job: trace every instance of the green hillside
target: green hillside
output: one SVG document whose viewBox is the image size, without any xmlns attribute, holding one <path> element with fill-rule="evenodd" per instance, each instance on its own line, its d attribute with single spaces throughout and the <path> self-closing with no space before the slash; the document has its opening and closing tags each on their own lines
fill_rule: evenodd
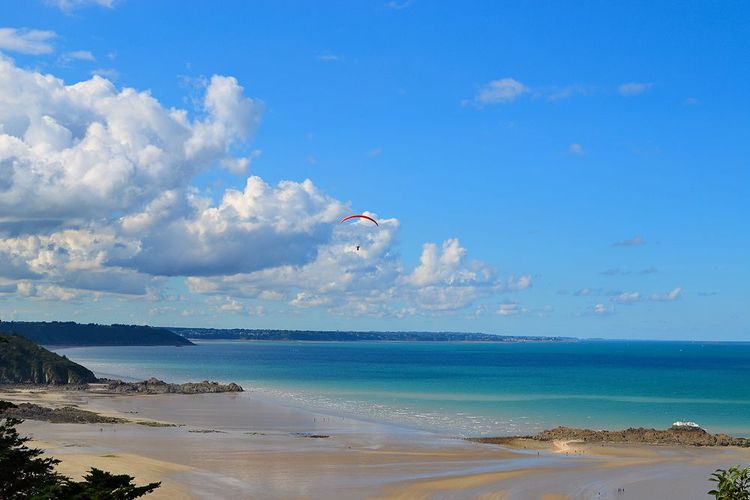
<svg viewBox="0 0 750 500">
<path fill-rule="evenodd" d="M 94 373 L 82 366 L 52 352 L 20 336 L 0 333 L 0 383 L 7 383 L 64 384 L 81 384 L 93 382 L 97 380 Z"/>
<path fill-rule="evenodd" d="M 147 345 L 169 345 L 176 346 L 192 344 L 189 340 L 167 329 L 147 326 L 133 325 L 120 325 L 80 324 L 72 322 L 16 322 L 2 321 L 0 325 L 0 331 L 17 333 L 39 344 L 46 345 L 82 346 Z"/>
</svg>

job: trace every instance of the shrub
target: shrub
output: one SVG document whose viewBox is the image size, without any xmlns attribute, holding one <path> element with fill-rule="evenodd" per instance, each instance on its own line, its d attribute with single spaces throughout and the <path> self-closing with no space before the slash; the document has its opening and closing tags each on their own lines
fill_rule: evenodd
<svg viewBox="0 0 750 500">
<path fill-rule="evenodd" d="M 737 466 L 733 466 L 726 470 L 720 469 L 713 473 L 710 480 L 717 483 L 717 487 L 707 493 L 720 500 L 750 500 L 750 469 Z"/>
</svg>

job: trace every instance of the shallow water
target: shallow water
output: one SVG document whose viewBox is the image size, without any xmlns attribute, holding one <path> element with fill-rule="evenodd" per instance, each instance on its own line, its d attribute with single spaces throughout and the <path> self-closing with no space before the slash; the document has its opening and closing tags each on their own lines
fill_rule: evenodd
<svg viewBox="0 0 750 500">
<path fill-rule="evenodd" d="M 98 375 L 141 379 L 152 376 L 172 381 L 212 379 L 237 382 L 246 387 L 304 408 L 462 435 L 495 435 L 528 433 L 558 425 L 609 428 L 633 426 L 667 427 L 675 420 L 694 420 L 710 431 L 750 437 L 750 343 L 646 342 L 590 341 L 571 343 L 510 343 L 506 344 L 399 342 L 272 342 L 202 341 L 193 347 L 91 347 L 55 349 L 91 369 Z"/>
</svg>

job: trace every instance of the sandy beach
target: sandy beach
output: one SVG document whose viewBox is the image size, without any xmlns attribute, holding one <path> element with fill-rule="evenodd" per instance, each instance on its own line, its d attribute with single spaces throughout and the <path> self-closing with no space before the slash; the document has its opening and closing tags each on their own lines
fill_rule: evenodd
<svg viewBox="0 0 750 500">
<path fill-rule="evenodd" d="M 475 443 L 443 435 L 306 411 L 253 393 L 178 395 L 118 396 L 72 391 L 27 390 L 2 393 L 2 399 L 53 406 L 71 405 L 127 420 L 175 424 L 166 428 L 140 424 L 56 424 L 27 420 L 20 430 L 33 437 L 35 444 L 62 461 L 58 470 L 70 476 L 80 476 L 91 466 L 136 476 L 137 482 L 162 481 L 162 487 L 149 498 L 343 498 L 485 498 L 636 498 L 703 498 L 710 487 L 707 477 L 717 468 L 750 461 L 749 449 L 612 445 L 586 445 L 574 442 L 522 443 L 515 447 Z"/>
</svg>

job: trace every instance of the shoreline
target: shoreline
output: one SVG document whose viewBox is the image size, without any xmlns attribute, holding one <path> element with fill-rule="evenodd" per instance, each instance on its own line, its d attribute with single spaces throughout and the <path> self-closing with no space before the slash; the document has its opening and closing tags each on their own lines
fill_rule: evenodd
<svg viewBox="0 0 750 500">
<path fill-rule="evenodd" d="M 246 393 L 126 395 L 16 388 L 12 393 L 0 389 L 0 399 L 54 406 L 73 405 L 106 416 L 124 418 L 131 422 L 111 424 L 56 424 L 28 420 L 19 427 L 22 433 L 32 435 L 35 444 L 62 461 L 59 471 L 77 478 L 91 466 L 135 476 L 137 482 L 164 480 L 164 486 L 149 498 L 261 497 L 266 498 L 429 498 L 433 496 L 503 498 L 541 498 L 548 494 L 564 498 L 614 497 L 619 487 L 635 493 L 628 498 L 648 498 L 647 491 L 652 498 L 705 498 L 709 474 L 717 468 L 750 461 L 750 449 L 730 447 L 652 446 L 640 444 L 585 443 L 561 440 L 498 446 L 431 432 L 319 413 L 285 405 L 262 394 Z M 166 428 L 137 425 L 136 419 L 174 425 Z M 664 486 L 664 477 L 675 479 Z"/>
<path fill-rule="evenodd" d="M 623 382 L 599 384 L 586 376 L 587 371 L 576 369 L 570 374 L 575 380 L 568 389 L 548 390 L 538 385 L 538 378 L 532 378 L 530 388 L 517 381 L 525 377 L 535 377 L 533 370 L 526 368 L 506 386 L 499 375 L 509 368 L 492 369 L 487 384 L 472 388 L 470 371 L 461 365 L 448 371 L 458 379 L 444 390 L 438 386 L 425 386 L 421 376 L 440 376 L 431 362 L 426 365 L 424 374 L 417 364 L 408 364 L 402 383 L 389 373 L 387 363 L 375 361 L 369 366 L 368 356 L 385 356 L 402 351 L 397 342 L 373 342 L 379 346 L 359 349 L 351 344 L 340 354 L 337 348 L 325 347 L 326 342 L 278 342 L 222 340 L 198 340 L 198 347 L 209 346 L 201 351 L 143 347 L 135 350 L 57 350 L 95 370 L 96 375 L 127 380 L 140 379 L 153 374 L 167 380 L 183 382 L 197 377 L 236 381 L 247 388 L 262 392 L 289 405 L 323 413 L 346 416 L 441 433 L 452 433 L 464 437 L 519 436 L 532 434 L 561 425 L 594 429 L 621 429 L 631 425 L 661 429 L 680 419 L 696 420 L 712 432 L 721 432 L 750 439 L 750 427 L 742 415 L 750 406 L 750 400 L 739 391 L 706 392 L 707 387 L 700 386 L 694 394 L 682 388 L 673 394 L 655 384 L 623 391 Z M 326 356 L 351 355 L 354 363 L 345 365 L 346 375 L 372 369 L 378 374 L 380 382 L 361 386 L 321 375 L 314 361 L 310 366 L 313 376 L 308 380 L 304 365 L 294 364 L 295 355 L 304 357 L 319 350 Z M 547 348 L 516 346 L 507 346 L 512 354 L 518 350 L 533 361 L 549 356 L 561 349 L 574 353 L 580 350 L 561 344 L 550 353 Z M 451 348 L 425 347 L 415 344 L 403 350 L 404 359 L 418 359 L 434 349 L 441 355 L 451 356 Z M 245 357 L 260 356 L 257 366 L 245 366 L 235 360 L 225 366 L 221 360 L 232 353 Z M 267 355 L 279 357 L 289 364 L 288 375 L 279 377 Z M 467 359 L 484 359 L 485 347 L 467 347 Z M 184 368 L 181 359 L 199 363 L 195 370 Z M 605 355 L 617 347 L 594 348 L 597 354 Z M 670 356 L 683 356 L 681 347 L 669 349 Z M 704 350 L 695 348 L 689 356 L 699 355 Z M 625 349 L 635 355 L 642 353 L 639 349 Z M 139 363 L 132 363 L 132 356 L 141 357 Z M 322 346 L 305 348 L 310 343 Z"/>
</svg>

